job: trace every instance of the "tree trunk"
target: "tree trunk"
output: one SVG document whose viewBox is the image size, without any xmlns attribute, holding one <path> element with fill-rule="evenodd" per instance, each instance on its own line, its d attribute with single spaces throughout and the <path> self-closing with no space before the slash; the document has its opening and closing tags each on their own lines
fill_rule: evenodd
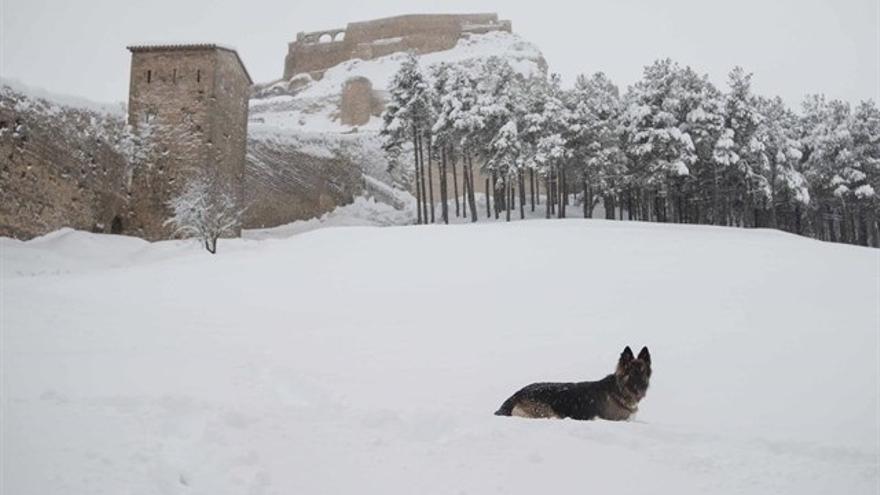
<svg viewBox="0 0 880 495">
<path fill-rule="evenodd" d="M 530 207 L 532 212 L 536 211 L 535 210 L 535 178 L 534 169 L 529 168 L 530 176 Z"/>
<path fill-rule="evenodd" d="M 218 237 L 212 236 L 205 240 L 205 246 L 207 251 L 212 254 L 216 254 L 217 248 Z"/>
<path fill-rule="evenodd" d="M 433 154 L 431 144 L 431 140 L 429 136 L 428 141 L 428 157 L 427 170 L 429 194 L 430 212 L 430 220 L 432 224 L 435 223 L 435 205 L 433 185 L 433 162 L 432 158 Z"/>
<path fill-rule="evenodd" d="M 632 190 L 628 187 L 626 191 L 627 201 L 627 208 L 628 220 L 632 221 L 634 218 L 633 205 L 633 201 Z"/>
<path fill-rule="evenodd" d="M 864 211 L 864 207 L 860 204 L 856 205 L 857 214 L 857 231 L 858 237 L 857 241 L 859 245 L 865 246 L 869 246 L 868 239 L 868 233 L 867 224 Z"/>
<path fill-rule="evenodd" d="M 540 201 L 541 185 L 540 177 L 536 175 L 535 178 L 534 184 L 535 188 L 535 203 L 536 205 L 540 205 Z"/>
<path fill-rule="evenodd" d="M 677 217 L 678 223 L 687 223 L 686 219 L 687 215 L 685 209 L 685 203 L 683 199 L 683 192 L 680 183 L 677 198 Z"/>
<path fill-rule="evenodd" d="M 613 196 L 609 193 L 605 193 L 603 196 L 603 200 L 605 211 L 605 219 L 614 220 L 615 216 L 614 212 L 615 204 Z"/>
<path fill-rule="evenodd" d="M 450 155 L 452 172 L 453 180 L 453 192 L 455 200 L 455 210 L 456 218 L 460 216 L 459 194 L 457 174 L 456 159 L 454 151 L 451 147 L 448 155 Z"/>
<path fill-rule="evenodd" d="M 835 229 L 834 221 L 833 216 L 833 212 L 830 207 L 827 207 L 828 214 L 829 216 L 827 220 L 828 225 L 829 239 L 832 242 L 837 242 L 837 237 Z"/>
<path fill-rule="evenodd" d="M 471 215 L 472 222 L 477 222 L 477 210 L 475 198 L 473 168 L 472 159 L 469 155 L 468 160 L 468 171 L 470 188 L 469 189 L 469 201 L 470 205 Z"/>
<path fill-rule="evenodd" d="M 494 216 L 496 220 L 499 218 L 499 209 L 501 206 L 498 200 L 498 182 L 497 176 L 495 170 L 492 173 L 492 190 L 493 208 Z"/>
<path fill-rule="evenodd" d="M 560 193 L 559 210 L 559 218 L 566 218 L 566 208 L 568 204 L 568 195 L 566 177 L 566 172 L 564 167 L 560 167 L 560 185 L 559 189 Z"/>
<path fill-rule="evenodd" d="M 441 205 L 441 212 L 442 218 L 445 224 L 449 224 L 447 188 L 447 161 L 446 150 L 445 146 L 441 148 L 442 161 L 441 166 L 442 167 L 440 175 L 441 179 L 440 183 Z"/>
<path fill-rule="evenodd" d="M 589 184 L 585 176 L 582 182 L 583 192 L 583 218 L 590 218 L 591 214 L 590 208 L 588 206 L 591 201 L 589 190 Z"/>
<path fill-rule="evenodd" d="M 880 247 L 880 224 L 877 217 L 875 208 L 869 208 L 867 214 L 867 218 L 869 226 L 871 240 L 870 245 L 873 247 Z"/>
<path fill-rule="evenodd" d="M 549 172 L 550 171 L 546 171 L 544 179 L 545 183 L 545 188 L 547 195 L 545 202 L 545 218 L 550 220 L 551 216 L 551 196 L 549 192 L 551 190 Z"/>
<path fill-rule="evenodd" d="M 560 167 L 557 172 L 557 178 L 556 195 L 555 200 L 557 208 L 557 218 L 564 218 L 564 208 L 565 204 L 564 199 L 564 170 Z"/>
<path fill-rule="evenodd" d="M 462 157 L 462 196 L 463 194 L 462 203 L 462 216 L 467 219 L 468 213 L 468 193 L 470 185 L 468 175 L 466 171 L 467 169 L 467 159 L 464 154 Z"/>
<path fill-rule="evenodd" d="M 422 215 L 425 223 L 429 222 L 428 221 L 427 190 L 425 182 L 424 152 L 423 135 L 419 135 L 419 157 L 421 180 L 422 204 L 423 211 Z"/>
<path fill-rule="evenodd" d="M 490 181 L 489 177 L 485 177 L 485 189 L 486 211 L 486 218 L 491 220 L 491 216 L 490 193 Z"/>
<path fill-rule="evenodd" d="M 712 162 L 713 181 L 712 186 L 712 223 L 715 225 L 721 225 L 720 219 L 721 213 L 719 199 L 719 186 L 718 167 L 714 160 Z"/>
<path fill-rule="evenodd" d="M 511 181 L 512 182 L 508 176 L 503 177 L 503 183 L 505 190 L 505 211 L 506 221 L 509 222 L 511 218 L 510 217 L 511 207 L 509 199 L 512 198 L 513 193 Z"/>
<path fill-rule="evenodd" d="M 417 223 L 422 225 L 422 193 L 420 180 L 419 151 L 419 141 L 417 132 L 414 128 L 413 133 L 414 166 L 415 172 L 416 191 L 417 207 Z"/>
</svg>

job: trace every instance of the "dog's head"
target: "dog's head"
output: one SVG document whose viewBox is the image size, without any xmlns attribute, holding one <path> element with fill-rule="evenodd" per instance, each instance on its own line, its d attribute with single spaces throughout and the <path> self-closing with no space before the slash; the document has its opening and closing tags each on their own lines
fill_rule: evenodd
<svg viewBox="0 0 880 495">
<path fill-rule="evenodd" d="M 642 348 L 637 357 L 634 356 L 629 346 L 627 346 L 620 356 L 615 374 L 622 389 L 637 400 L 641 400 L 645 395 L 648 388 L 651 374 L 651 356 L 646 346 Z"/>
</svg>

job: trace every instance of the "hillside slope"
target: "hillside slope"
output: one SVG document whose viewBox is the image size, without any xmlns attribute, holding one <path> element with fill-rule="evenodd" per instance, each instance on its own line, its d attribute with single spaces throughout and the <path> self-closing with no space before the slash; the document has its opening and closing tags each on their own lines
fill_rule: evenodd
<svg viewBox="0 0 880 495">
<path fill-rule="evenodd" d="M 876 250 L 824 243 L 775 232 L 602 221 L 567 220 L 449 226 L 325 229 L 285 239 L 225 242 L 218 256 L 204 255 L 195 244 L 178 241 L 149 244 L 134 239 L 67 231 L 26 243 L 2 239 L 2 460 L 2 492 L 19 494 L 432 493 L 537 493 L 565 491 L 631 493 L 875 493 L 878 482 L 878 351 L 880 259 Z M 655 360 L 652 385 L 635 421 L 616 423 L 497 418 L 491 414 L 511 392 L 532 381 L 597 379 L 610 372 L 623 345 L 649 345 Z"/>
<path fill-rule="evenodd" d="M 306 73 L 289 80 L 259 85 L 250 103 L 248 178 L 248 190 L 255 191 L 246 227 L 275 226 L 320 215 L 348 203 L 365 192 L 365 181 L 377 181 L 388 186 L 395 186 L 378 134 L 381 124 L 378 111 L 362 126 L 343 125 L 340 118 L 341 95 L 346 81 L 357 78 L 367 78 L 372 85 L 377 111 L 381 108 L 392 79 L 407 55 L 401 52 L 370 60 L 351 60 L 328 69 L 320 80 L 314 80 Z M 539 49 L 517 35 L 503 32 L 465 36 L 453 49 L 421 55 L 420 62 L 426 71 L 441 63 L 471 63 L 493 57 L 503 58 L 524 75 L 546 72 L 546 63 Z"/>
</svg>

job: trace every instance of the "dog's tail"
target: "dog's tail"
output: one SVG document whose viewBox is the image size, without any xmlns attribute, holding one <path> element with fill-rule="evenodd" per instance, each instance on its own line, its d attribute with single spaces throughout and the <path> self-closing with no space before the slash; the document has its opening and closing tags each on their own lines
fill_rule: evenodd
<svg viewBox="0 0 880 495">
<path fill-rule="evenodd" d="M 514 396 L 512 396 L 503 403 L 500 407 L 494 414 L 498 416 L 511 416 L 513 409 L 517 402 L 517 398 Z"/>
</svg>

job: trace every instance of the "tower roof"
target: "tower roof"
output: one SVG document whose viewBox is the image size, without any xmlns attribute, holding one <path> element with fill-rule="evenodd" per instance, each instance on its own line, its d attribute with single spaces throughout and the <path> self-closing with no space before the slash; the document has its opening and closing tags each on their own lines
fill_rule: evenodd
<svg viewBox="0 0 880 495">
<path fill-rule="evenodd" d="M 234 54 L 246 77 L 250 85 L 254 84 L 252 79 L 246 67 L 240 57 L 236 49 L 223 45 L 211 43 L 194 43 L 190 44 L 151 44 L 131 45 L 126 48 L 132 53 L 143 52 L 187 51 L 202 50 L 222 50 L 230 52 Z"/>
</svg>

